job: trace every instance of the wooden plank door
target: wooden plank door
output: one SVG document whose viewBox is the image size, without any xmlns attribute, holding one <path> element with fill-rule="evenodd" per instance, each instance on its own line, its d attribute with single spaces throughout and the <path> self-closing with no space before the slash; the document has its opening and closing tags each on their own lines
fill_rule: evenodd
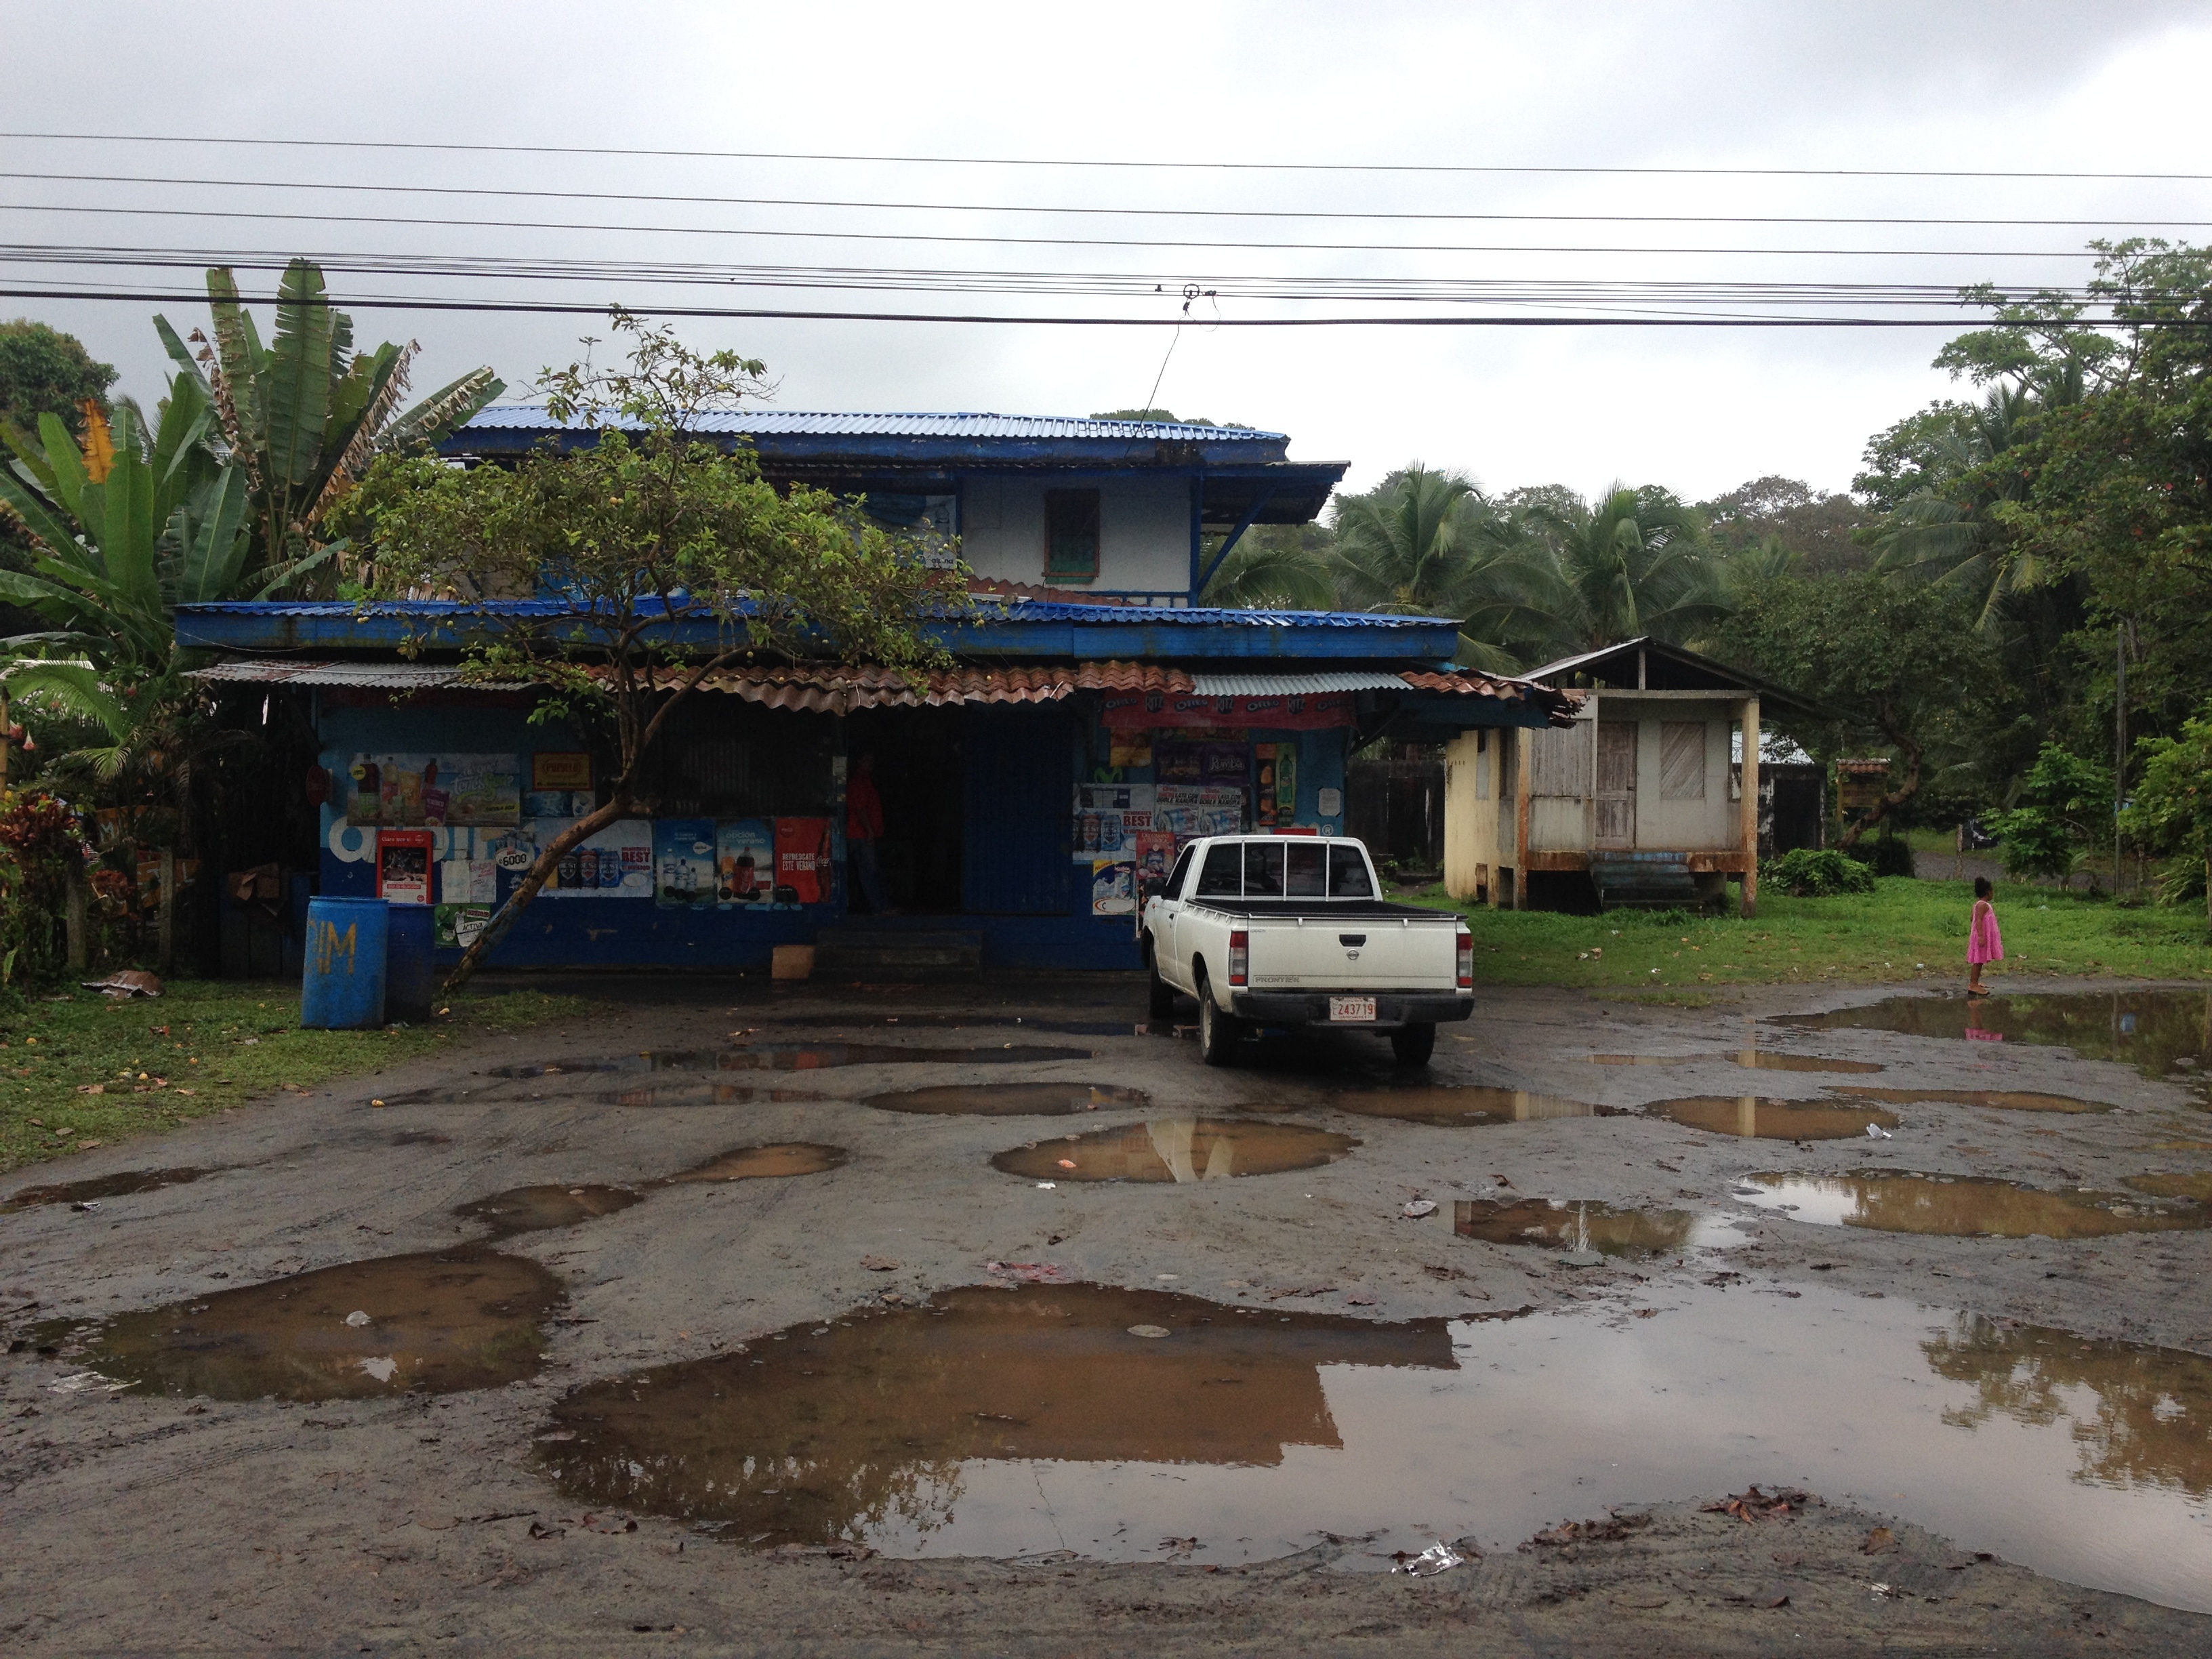
<svg viewBox="0 0 2212 1659">
<path fill-rule="evenodd" d="M 1637 777 L 1638 724 L 1631 720 L 1602 720 L 1599 721 L 1595 815 L 1595 845 L 1600 848 L 1630 848 L 1635 844 Z"/>
</svg>

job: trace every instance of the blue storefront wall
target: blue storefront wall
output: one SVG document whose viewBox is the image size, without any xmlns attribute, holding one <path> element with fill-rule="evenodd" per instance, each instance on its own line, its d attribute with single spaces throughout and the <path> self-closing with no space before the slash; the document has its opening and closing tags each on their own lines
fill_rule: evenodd
<svg viewBox="0 0 2212 1659">
<path fill-rule="evenodd" d="M 1107 969 L 1139 966 L 1131 916 L 1094 913 L 1097 855 L 1079 853 L 1075 785 L 1153 784 L 1153 768 L 1113 765 L 1115 736 L 1101 723 L 1097 698 L 1081 695 L 1058 703 L 945 708 L 935 716 L 963 722 L 963 908 L 957 916 L 851 917 L 849 925 L 878 930 L 955 928 L 981 936 L 986 967 Z M 791 712 L 768 717 L 775 721 L 828 722 L 834 732 L 831 864 L 822 902 L 794 906 L 664 904 L 649 896 L 544 894 L 530 906 L 494 953 L 494 965 L 519 968 L 763 968 L 777 945 L 812 943 L 824 928 L 848 925 L 842 792 L 843 722 L 827 715 Z M 320 890 L 326 894 L 368 896 L 375 894 L 377 828 L 353 821 L 349 775 L 359 756 L 514 756 L 521 790 L 529 791 L 536 753 L 572 753 L 585 746 L 559 723 L 532 725 L 520 701 L 457 696 L 373 706 L 327 701 L 317 710 L 322 761 L 336 787 L 321 815 Z M 1199 738 L 1220 745 L 1291 744 L 1297 757 L 1296 824 L 1341 834 L 1346 730 L 1153 732 L 1155 739 Z M 478 854 L 497 830 L 429 829 L 434 882 L 457 857 Z M 503 902 L 519 878 L 501 871 L 495 902 Z M 1323 791 L 1335 791 L 1339 812 L 1325 818 L 1319 811 Z M 458 959 L 458 947 L 446 947 L 441 960 Z"/>
</svg>

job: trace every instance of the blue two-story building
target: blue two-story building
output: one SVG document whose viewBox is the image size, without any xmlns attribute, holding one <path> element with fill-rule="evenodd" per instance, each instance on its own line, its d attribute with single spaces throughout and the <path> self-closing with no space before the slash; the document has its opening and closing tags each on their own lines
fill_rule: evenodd
<svg viewBox="0 0 2212 1659">
<path fill-rule="evenodd" d="M 1132 967 L 1138 873 L 1195 835 L 1242 830 L 1342 834 L 1346 756 L 1375 738 L 1445 740 L 1474 726 L 1540 726 L 1568 718 L 1561 692 L 1455 667 L 1456 623 L 1427 617 L 1210 609 L 1196 603 L 1216 567 L 1252 525 L 1306 523 L 1320 513 L 1346 465 L 1290 460 L 1284 434 L 1155 422 L 1002 416 L 762 413 L 710 417 L 704 434 L 753 450 L 765 477 L 860 497 L 880 520 L 957 536 L 978 605 L 936 629 L 957 665 L 919 685 L 866 665 L 730 669 L 679 707 L 651 763 L 637 817 L 586 841 L 498 947 L 507 966 L 758 967 L 781 945 L 814 945 L 824 965 L 896 974 L 900 965 Z M 581 733 L 530 720 L 533 692 L 460 685 L 456 640 L 497 621 L 493 606 L 274 602 L 182 607 L 179 641 L 222 653 L 204 678 L 309 697 L 320 763 L 305 785 L 320 799 L 320 890 L 433 902 L 447 953 L 473 938 L 551 835 L 601 799 L 610 761 Z M 530 407 L 494 407 L 447 441 L 447 453 L 479 465 L 592 439 Z M 847 831 L 851 793 L 878 800 L 884 913 L 869 915 L 856 897 Z M 452 648 L 399 656 L 425 629 Z"/>
</svg>

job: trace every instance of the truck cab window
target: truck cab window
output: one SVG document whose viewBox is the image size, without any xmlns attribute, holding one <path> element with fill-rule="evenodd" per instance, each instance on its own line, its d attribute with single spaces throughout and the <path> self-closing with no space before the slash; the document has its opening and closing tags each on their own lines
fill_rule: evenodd
<svg viewBox="0 0 2212 1659">
<path fill-rule="evenodd" d="M 1357 847 L 1343 845 L 1328 847 L 1329 893 L 1331 896 L 1368 898 L 1375 896 L 1366 864 Z"/>
<path fill-rule="evenodd" d="M 1293 897 L 1320 897 L 1325 895 L 1326 849 L 1317 842 L 1305 843 L 1292 840 L 1284 849 L 1286 866 L 1285 896 Z"/>
<path fill-rule="evenodd" d="M 1179 897 L 1194 852 L 1194 846 L 1186 845 L 1179 854 L 1166 880 L 1164 896 L 1170 898 Z"/>
<path fill-rule="evenodd" d="M 1279 897 L 1285 895 L 1284 857 L 1285 848 L 1281 843 L 1245 842 L 1244 847 L 1244 896 L 1253 897 Z"/>
<path fill-rule="evenodd" d="M 1196 893 L 1199 897 L 1241 897 L 1243 891 L 1242 848 L 1235 842 L 1214 845 L 1209 849 L 1200 875 Z"/>
</svg>

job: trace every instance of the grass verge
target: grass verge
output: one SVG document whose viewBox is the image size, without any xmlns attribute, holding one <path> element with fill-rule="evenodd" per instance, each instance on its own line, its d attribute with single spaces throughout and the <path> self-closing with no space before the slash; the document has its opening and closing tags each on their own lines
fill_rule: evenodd
<svg viewBox="0 0 2212 1659">
<path fill-rule="evenodd" d="M 298 988 L 285 983 L 177 981 L 160 998 L 114 1000 L 84 990 L 33 998 L 22 1011 L 0 1020 L 0 1171 L 179 1124 L 282 1089 L 306 1090 L 336 1076 L 370 1073 L 436 1051 L 461 1038 L 519 1030 L 583 1010 L 584 1000 L 527 991 L 477 995 L 465 993 L 429 1025 L 367 1031 L 301 1030 Z"/>
<path fill-rule="evenodd" d="M 1970 883 L 1882 878 L 1873 895 L 1808 900 L 1762 892 L 1756 920 L 1628 911 L 1591 916 L 1497 910 L 1454 903 L 1437 889 L 1414 896 L 1413 902 L 1469 915 L 1479 982 L 1692 994 L 1701 986 L 1966 979 L 1965 950 L 1972 899 Z M 2002 884 L 1996 896 L 2008 955 L 1985 975 L 1994 988 L 2024 975 L 2105 975 L 2175 979 L 2212 977 L 2212 951 L 2203 915 L 2184 910 L 2130 907 L 2045 887 Z"/>
</svg>

